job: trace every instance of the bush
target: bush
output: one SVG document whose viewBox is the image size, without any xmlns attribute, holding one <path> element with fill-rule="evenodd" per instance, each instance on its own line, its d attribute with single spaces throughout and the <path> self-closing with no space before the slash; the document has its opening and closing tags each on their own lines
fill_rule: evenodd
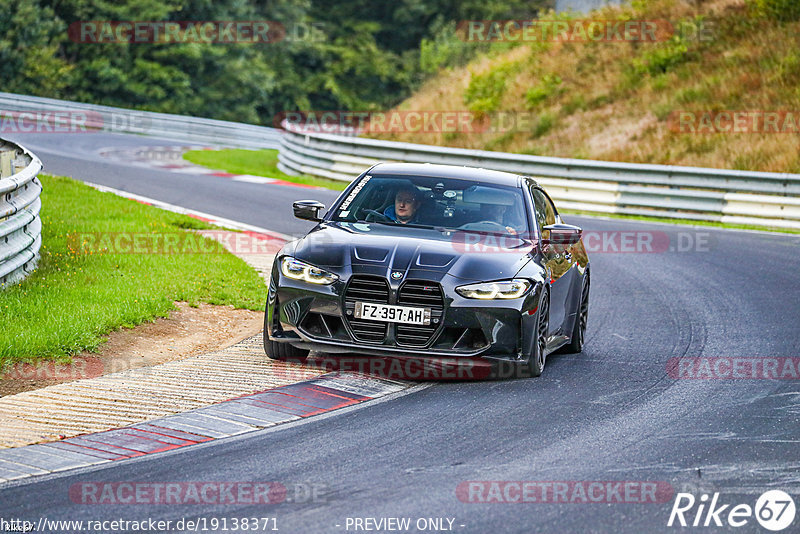
<svg viewBox="0 0 800 534">
<path fill-rule="evenodd" d="M 495 111 L 499 108 L 501 101 L 506 89 L 506 79 L 510 77 L 517 69 L 517 64 L 513 63 L 504 63 L 497 68 L 481 75 L 473 76 L 464 94 L 464 102 L 470 111 L 477 113 L 487 113 Z"/>
<path fill-rule="evenodd" d="M 673 68 L 686 60 L 688 53 L 688 47 L 682 38 L 676 35 L 662 45 L 647 51 L 639 58 L 633 60 L 633 69 L 636 76 L 645 74 L 656 75 L 668 72 Z"/>
<path fill-rule="evenodd" d="M 759 14 L 776 20 L 785 21 L 793 21 L 800 20 L 800 3 L 796 0 L 753 0 L 752 2 Z"/>
<path fill-rule="evenodd" d="M 560 87 L 562 80 L 558 75 L 552 74 L 547 74 L 542 79 L 541 83 L 529 89 L 526 93 L 526 105 L 529 110 L 536 108 L 540 104 L 549 98 L 557 95 L 561 93 Z"/>
<path fill-rule="evenodd" d="M 549 132 L 552 129 L 554 122 L 553 116 L 549 114 L 545 113 L 540 116 L 532 134 L 533 138 L 537 138 L 542 136 Z"/>
<path fill-rule="evenodd" d="M 465 65 L 480 52 L 484 52 L 489 47 L 476 43 L 468 42 L 459 38 L 456 32 L 456 23 L 450 23 L 437 30 L 432 38 L 423 38 L 420 44 L 420 69 L 426 73 L 435 73 L 442 68 L 450 68 Z"/>
</svg>

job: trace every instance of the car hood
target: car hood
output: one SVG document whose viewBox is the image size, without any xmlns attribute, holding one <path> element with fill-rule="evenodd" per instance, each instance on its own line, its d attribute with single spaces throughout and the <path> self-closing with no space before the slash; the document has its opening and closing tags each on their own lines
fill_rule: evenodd
<svg viewBox="0 0 800 534">
<path fill-rule="evenodd" d="M 322 223 L 303 238 L 288 245 L 282 252 L 312 264 L 340 274 L 361 273 L 390 277 L 392 273 L 402 273 L 401 277 L 440 279 L 446 275 L 469 281 L 495 280 L 514 277 L 531 258 L 531 242 L 519 238 L 425 228 L 369 223 Z"/>
</svg>

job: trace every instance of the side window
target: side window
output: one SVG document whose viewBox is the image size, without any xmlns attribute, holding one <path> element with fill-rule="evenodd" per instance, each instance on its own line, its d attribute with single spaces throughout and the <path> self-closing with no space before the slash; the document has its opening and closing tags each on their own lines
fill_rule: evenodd
<svg viewBox="0 0 800 534">
<path fill-rule="evenodd" d="M 547 194 L 542 194 L 545 202 L 546 216 L 546 225 L 556 224 L 556 211 L 554 206 L 551 200 Z"/>
<path fill-rule="evenodd" d="M 534 206 L 536 213 L 536 221 L 540 236 L 543 227 L 549 224 L 548 219 L 549 221 L 548 207 L 552 214 L 552 208 L 548 204 L 547 199 L 541 191 L 532 187 L 530 191 L 534 202 Z M 553 220 L 554 222 L 554 215 Z"/>
</svg>

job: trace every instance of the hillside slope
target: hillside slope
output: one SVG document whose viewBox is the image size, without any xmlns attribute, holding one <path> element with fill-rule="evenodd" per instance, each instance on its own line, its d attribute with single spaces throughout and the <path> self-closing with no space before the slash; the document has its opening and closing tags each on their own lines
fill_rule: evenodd
<svg viewBox="0 0 800 534">
<path fill-rule="evenodd" d="M 449 131 L 435 133 L 407 132 L 373 135 L 387 139 L 530 154 L 594 159 L 800 173 L 800 10 L 793 0 L 639 0 L 628 7 L 607 9 L 576 17 L 582 21 L 632 20 L 669 21 L 675 31 L 657 42 L 593 40 L 526 42 L 510 48 L 506 42 L 462 67 L 444 68 L 397 110 L 454 110 L 485 117 L 496 128 L 481 132 Z M 724 111 L 735 111 L 751 126 L 734 129 Z M 778 111 L 777 126 L 764 121 L 763 111 Z M 496 129 L 502 119 L 514 127 Z M 550 14 L 541 18 L 552 20 L 556 15 Z"/>
</svg>

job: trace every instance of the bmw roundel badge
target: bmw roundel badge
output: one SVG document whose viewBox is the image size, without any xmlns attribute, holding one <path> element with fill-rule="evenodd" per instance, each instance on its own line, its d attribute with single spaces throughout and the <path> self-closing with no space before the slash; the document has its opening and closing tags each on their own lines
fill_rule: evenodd
<svg viewBox="0 0 800 534">
<path fill-rule="evenodd" d="M 391 274 L 391 278 L 394 280 L 398 280 L 402 278 L 403 274 L 401 271 L 393 271 Z"/>
</svg>

